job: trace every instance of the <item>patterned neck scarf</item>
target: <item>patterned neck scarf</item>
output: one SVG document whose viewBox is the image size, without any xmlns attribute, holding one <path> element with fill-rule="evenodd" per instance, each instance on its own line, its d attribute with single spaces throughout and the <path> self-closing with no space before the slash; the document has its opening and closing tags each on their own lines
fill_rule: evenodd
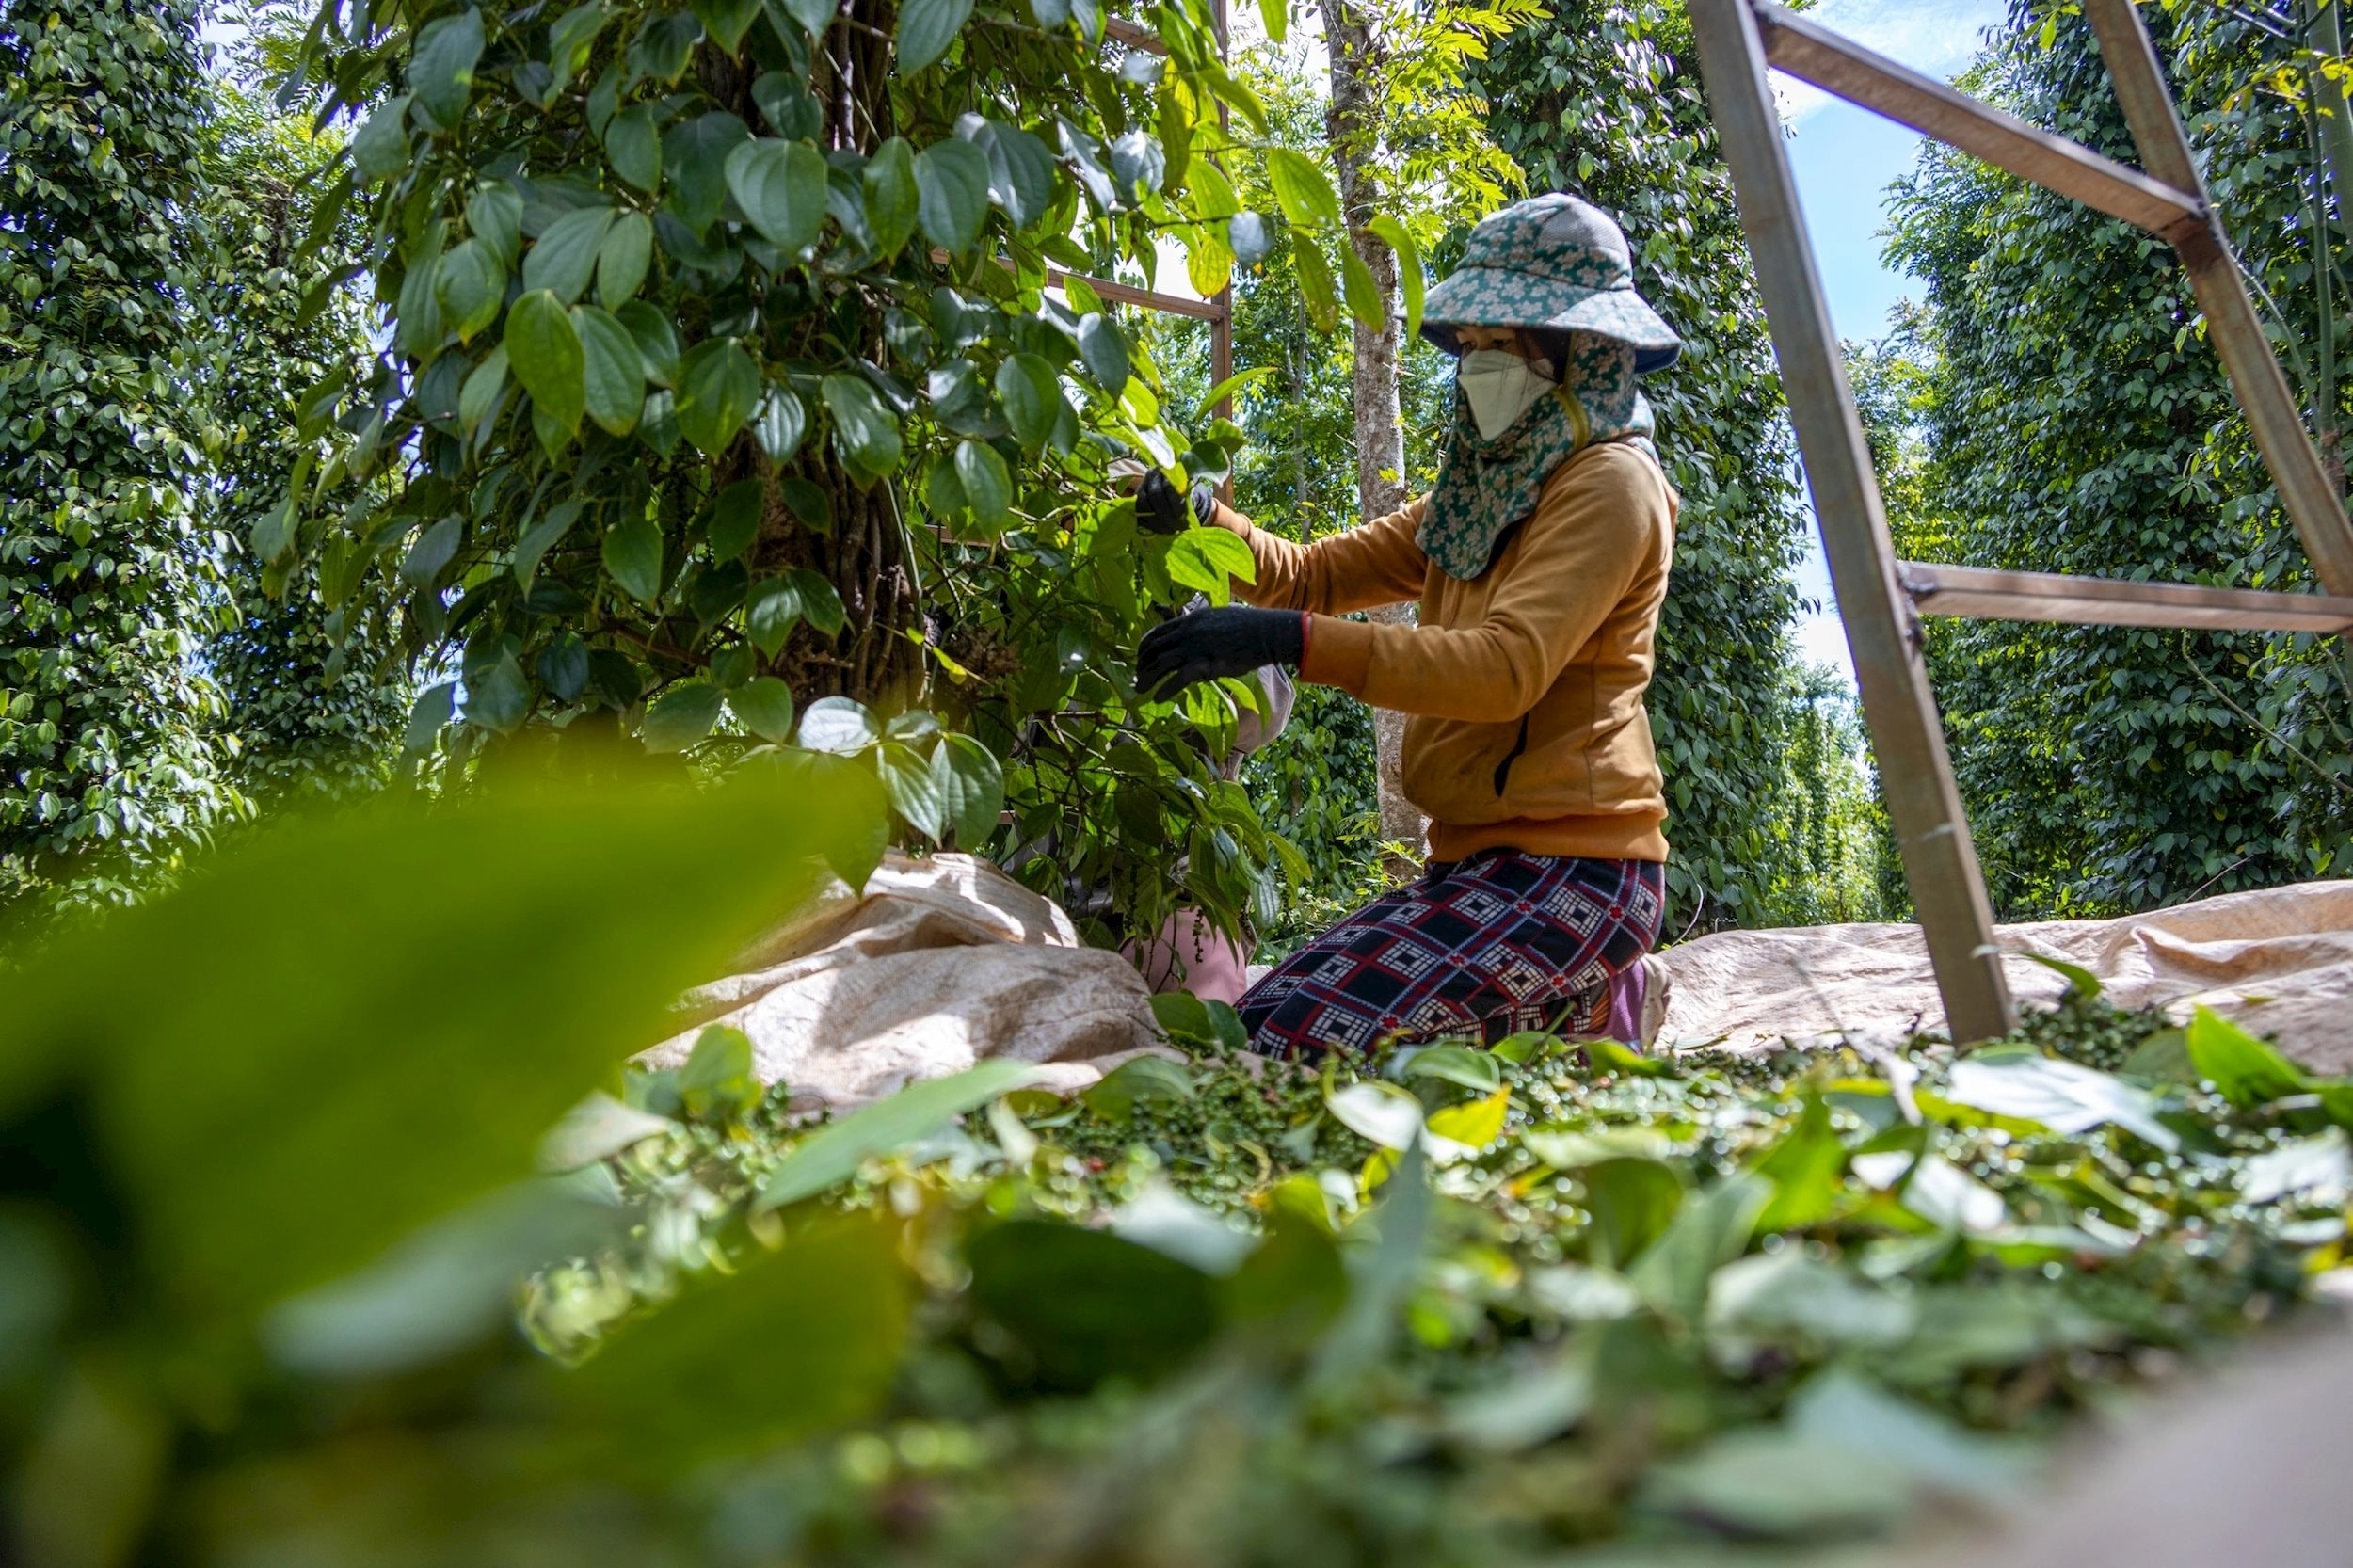
<svg viewBox="0 0 2353 1568">
<path fill-rule="evenodd" d="M 1491 441 L 1481 440 L 1465 398 L 1457 392 L 1451 429 L 1417 542 L 1433 562 L 1457 580 L 1473 581 L 1486 571 L 1501 536 L 1533 511 L 1545 482 L 1559 466 L 1589 444 L 1630 439 L 1652 450 L 1653 413 L 1637 384 L 1631 345 L 1582 332 L 1570 334 L 1567 371 L 1551 393 L 1537 400 L 1513 425 Z"/>
</svg>

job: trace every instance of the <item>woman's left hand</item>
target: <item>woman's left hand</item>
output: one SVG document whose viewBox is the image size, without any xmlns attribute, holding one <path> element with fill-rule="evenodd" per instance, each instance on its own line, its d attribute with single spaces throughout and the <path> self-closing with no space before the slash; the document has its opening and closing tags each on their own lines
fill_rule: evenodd
<svg viewBox="0 0 2353 1568">
<path fill-rule="evenodd" d="M 1298 665 L 1305 654 L 1305 616 L 1302 612 L 1235 606 L 1207 609 L 1176 617 L 1150 630 L 1142 640 L 1137 658 L 1137 689 L 1149 697 L 1167 698 L 1194 682 L 1244 675 L 1268 664 Z"/>
</svg>

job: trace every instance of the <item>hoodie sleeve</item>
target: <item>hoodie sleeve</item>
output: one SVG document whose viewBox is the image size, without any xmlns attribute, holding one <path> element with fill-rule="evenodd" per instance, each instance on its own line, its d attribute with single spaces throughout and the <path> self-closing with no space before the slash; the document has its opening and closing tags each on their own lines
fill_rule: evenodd
<svg viewBox="0 0 2353 1568">
<path fill-rule="evenodd" d="M 1234 584 L 1236 594 L 1248 603 L 1264 608 L 1303 610 L 1323 617 L 1422 599 L 1429 562 L 1415 540 L 1423 517 L 1426 498 L 1412 502 L 1401 510 L 1302 546 L 1256 527 L 1246 516 L 1220 504 L 1211 521 L 1242 538 L 1251 550 L 1257 574 L 1255 584 Z"/>
</svg>

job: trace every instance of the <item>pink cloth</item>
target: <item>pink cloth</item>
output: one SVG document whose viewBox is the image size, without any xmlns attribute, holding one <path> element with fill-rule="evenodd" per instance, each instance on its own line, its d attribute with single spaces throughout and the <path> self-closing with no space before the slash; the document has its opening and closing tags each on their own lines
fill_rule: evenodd
<svg viewBox="0 0 2353 1568">
<path fill-rule="evenodd" d="M 1607 1024 L 1603 1031 L 1609 1038 L 1625 1043 L 1641 1052 L 1645 1045 L 1642 1023 L 1647 988 L 1647 975 L 1645 964 L 1639 959 L 1611 976 L 1606 985 L 1609 1003 Z"/>
<path fill-rule="evenodd" d="M 1179 910 L 1169 918 L 1157 936 L 1139 952 L 1136 942 L 1125 943 L 1121 952 L 1138 967 L 1147 984 L 1155 993 L 1186 991 L 1205 1000 L 1236 1004 L 1247 987 L 1247 954 L 1236 942 L 1219 933 L 1207 916 L 1197 910 Z"/>
</svg>

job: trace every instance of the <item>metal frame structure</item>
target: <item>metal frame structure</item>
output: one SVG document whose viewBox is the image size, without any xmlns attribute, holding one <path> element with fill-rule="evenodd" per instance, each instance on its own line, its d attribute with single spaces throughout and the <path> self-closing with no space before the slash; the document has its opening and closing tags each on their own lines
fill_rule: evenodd
<svg viewBox="0 0 2353 1568">
<path fill-rule="evenodd" d="M 1691 17 L 1722 153 L 1730 168 L 1857 677 L 1888 811 L 1955 1042 L 1964 1044 L 2008 1032 L 2017 1018 L 1994 943 L 1991 909 L 1921 653 L 1921 614 L 2092 624 L 2340 632 L 2353 624 L 2353 527 L 2309 436 L 2208 198 L 2134 0 L 2082 0 L 2144 168 L 2125 167 L 1913 72 L 1767 0 L 1691 0 Z M 2182 257 L 2215 348 L 2325 593 L 2311 595 L 1971 568 L 1898 561 L 1802 216 L 1767 72 L 1769 65 L 2167 240 Z"/>
</svg>

